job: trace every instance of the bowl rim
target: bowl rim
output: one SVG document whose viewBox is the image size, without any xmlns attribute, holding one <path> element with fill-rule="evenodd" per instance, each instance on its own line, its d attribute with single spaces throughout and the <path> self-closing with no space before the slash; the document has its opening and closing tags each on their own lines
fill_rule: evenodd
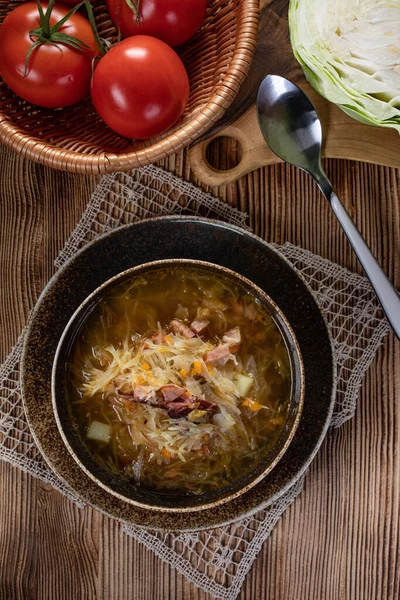
<svg viewBox="0 0 400 600">
<path fill-rule="evenodd" d="M 175 258 L 150 261 L 127 269 L 113 276 L 91 292 L 74 312 L 65 327 L 57 345 L 52 367 L 51 378 L 51 399 L 55 418 L 59 432 L 66 447 L 73 458 L 89 478 L 112 495 L 139 508 L 172 513 L 179 513 L 197 512 L 225 504 L 245 493 L 261 481 L 279 462 L 292 442 L 300 421 L 304 404 L 305 388 L 305 376 L 303 359 L 300 348 L 293 330 L 285 315 L 276 302 L 263 290 L 249 279 L 229 268 L 207 261 L 195 259 L 186 259 Z M 282 435 L 282 430 L 270 450 L 273 454 L 273 458 L 258 476 L 239 489 L 213 501 L 186 507 L 177 506 L 173 507 L 147 503 L 139 501 L 120 493 L 105 483 L 86 466 L 71 445 L 63 426 L 58 407 L 59 395 L 57 391 L 57 386 L 60 358 L 63 352 L 67 353 L 71 348 L 65 350 L 66 346 L 70 345 L 71 335 L 76 336 L 90 313 L 91 304 L 97 304 L 102 294 L 122 280 L 120 284 L 131 275 L 133 276 L 156 269 L 176 265 L 186 267 L 198 267 L 216 272 L 222 272 L 253 290 L 263 300 L 263 305 L 272 310 L 271 316 L 283 339 L 290 362 L 291 382 L 290 393 L 291 403 L 295 403 L 296 413 L 289 431 L 285 433 L 284 443 L 278 447 L 278 452 L 273 453 L 274 446 L 277 445 Z M 248 469 L 249 473 L 257 465 L 253 465 Z M 232 483 L 241 479 L 237 477 Z M 296 369 L 299 373 L 296 379 Z M 84 442 L 80 440 L 83 446 Z"/>
<path fill-rule="evenodd" d="M 43 139 L 29 135 L 29 131 L 22 128 L 11 122 L 6 113 L 0 110 L 0 139 L 2 143 L 22 156 L 52 168 L 76 173 L 97 175 L 146 166 L 177 152 L 194 141 L 206 132 L 215 122 L 219 120 L 232 103 L 250 68 L 257 41 L 260 9 L 259 0 L 240 0 L 239 17 L 240 22 L 230 63 L 223 79 L 219 82 L 205 105 L 191 117 L 189 121 L 179 126 L 165 137 L 140 150 L 116 153 L 103 151 L 93 154 L 69 150 Z"/>
</svg>

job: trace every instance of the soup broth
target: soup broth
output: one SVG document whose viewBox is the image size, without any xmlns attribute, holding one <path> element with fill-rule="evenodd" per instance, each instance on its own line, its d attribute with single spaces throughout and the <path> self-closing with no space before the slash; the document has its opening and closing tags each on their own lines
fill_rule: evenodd
<svg viewBox="0 0 400 600">
<path fill-rule="evenodd" d="M 67 391 L 72 411 L 86 445 L 94 457 L 108 468 L 133 481 L 136 485 L 159 492 L 179 494 L 200 494 L 231 482 L 261 459 L 273 445 L 285 425 L 288 413 L 291 384 L 289 358 L 283 338 L 275 322 L 244 284 L 236 284 L 228 276 L 214 275 L 208 270 L 177 266 L 134 276 L 108 292 L 89 315 L 76 338 L 67 371 Z"/>
</svg>

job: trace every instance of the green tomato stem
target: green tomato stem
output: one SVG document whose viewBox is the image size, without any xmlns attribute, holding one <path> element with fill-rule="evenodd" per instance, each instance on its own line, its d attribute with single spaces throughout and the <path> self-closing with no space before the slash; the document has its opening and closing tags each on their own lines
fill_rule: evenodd
<svg viewBox="0 0 400 600">
<path fill-rule="evenodd" d="M 89 22 L 91 26 L 92 30 L 96 43 L 102 57 L 106 54 L 106 49 L 99 36 L 96 25 L 92 7 L 90 1 L 91 0 L 83 0 L 82 4 L 84 4 L 87 12 Z"/>
<path fill-rule="evenodd" d="M 137 25 L 140 25 L 141 21 L 140 8 L 140 0 L 125 0 L 127 4 L 135 14 Z"/>
<path fill-rule="evenodd" d="M 55 24 L 50 27 L 50 17 L 54 7 L 55 0 L 49 0 L 48 6 L 45 14 L 39 0 L 37 0 L 38 10 L 40 21 L 40 26 L 36 29 L 29 31 L 31 37 L 36 38 L 27 52 L 25 61 L 24 78 L 28 73 L 29 61 L 33 51 L 42 44 L 49 43 L 58 46 L 58 44 L 64 44 L 81 51 L 85 51 L 90 50 L 90 47 L 79 39 L 59 31 L 66 22 L 85 4 L 89 20 L 96 44 L 101 54 L 104 55 L 106 51 L 99 37 L 97 30 L 91 5 L 89 0 L 84 0 L 71 9 L 68 13 Z M 60 48 L 61 53 L 63 48 Z"/>
</svg>

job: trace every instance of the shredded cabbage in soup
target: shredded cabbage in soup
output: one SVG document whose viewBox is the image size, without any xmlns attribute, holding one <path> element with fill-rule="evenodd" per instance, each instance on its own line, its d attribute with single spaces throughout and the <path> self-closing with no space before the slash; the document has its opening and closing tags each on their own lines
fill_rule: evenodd
<svg viewBox="0 0 400 600">
<path fill-rule="evenodd" d="M 203 493 L 232 481 L 257 462 L 275 442 L 286 422 L 290 390 L 290 369 L 286 347 L 276 324 L 244 286 L 233 285 L 230 279 L 177 267 L 135 278 L 116 288 L 101 301 L 84 325 L 76 342 L 68 372 L 68 392 L 75 418 L 90 450 L 97 459 L 114 471 L 122 473 L 137 485 L 158 491 L 178 493 Z"/>
</svg>

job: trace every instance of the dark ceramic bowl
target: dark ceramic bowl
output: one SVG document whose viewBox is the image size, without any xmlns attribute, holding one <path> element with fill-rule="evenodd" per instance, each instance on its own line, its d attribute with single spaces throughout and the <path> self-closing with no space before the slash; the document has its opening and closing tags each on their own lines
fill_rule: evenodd
<svg viewBox="0 0 400 600">
<path fill-rule="evenodd" d="M 105 489 L 121 499 L 141 507 L 155 510 L 188 512 L 208 509 L 233 499 L 253 487 L 275 467 L 286 451 L 294 435 L 300 419 L 304 397 L 304 372 L 300 350 L 291 327 L 281 310 L 264 291 L 247 279 L 227 268 L 202 261 L 176 259 L 172 260 L 156 261 L 135 267 L 115 276 L 91 293 L 74 313 L 62 335 L 56 352 L 52 375 L 52 397 L 57 423 L 64 442 L 74 458 L 87 475 Z M 165 274 L 179 267 L 192 271 L 195 277 L 210 274 L 215 277 L 223 277 L 231 281 L 233 286 L 241 286 L 260 303 L 263 311 L 272 317 L 282 336 L 289 356 L 291 383 L 288 414 L 281 432 L 276 440 L 259 461 L 231 483 L 199 495 L 159 493 L 139 487 L 136 483 L 106 468 L 92 456 L 84 441 L 68 400 L 67 387 L 68 366 L 71 362 L 71 352 L 75 342 L 85 324 L 86 320 L 101 300 L 114 288 L 133 278 L 147 274 Z"/>
<path fill-rule="evenodd" d="M 126 523 L 162 530 L 183 530 L 210 528 L 246 517 L 272 504 L 304 473 L 319 448 L 326 433 L 334 404 L 336 372 L 330 335 L 323 315 L 310 290 L 300 275 L 275 248 L 256 236 L 239 228 L 215 221 L 200 218 L 179 216 L 153 219 L 116 229 L 91 242 L 64 265 L 46 286 L 32 314 L 24 344 L 21 374 L 24 406 L 32 433 L 38 446 L 49 465 L 56 474 L 79 499 Z M 55 353 L 64 330 L 73 314 L 93 291 L 120 272 L 148 262 L 175 258 L 202 260 L 226 267 L 252 281 L 277 304 L 292 328 L 302 356 L 305 378 L 304 404 L 299 424 L 291 443 L 277 465 L 255 485 L 233 500 L 202 511 L 184 512 L 157 511 L 136 506 L 108 492 L 91 479 L 76 462 L 66 447 L 58 430 L 52 403 L 51 379 Z"/>
</svg>

